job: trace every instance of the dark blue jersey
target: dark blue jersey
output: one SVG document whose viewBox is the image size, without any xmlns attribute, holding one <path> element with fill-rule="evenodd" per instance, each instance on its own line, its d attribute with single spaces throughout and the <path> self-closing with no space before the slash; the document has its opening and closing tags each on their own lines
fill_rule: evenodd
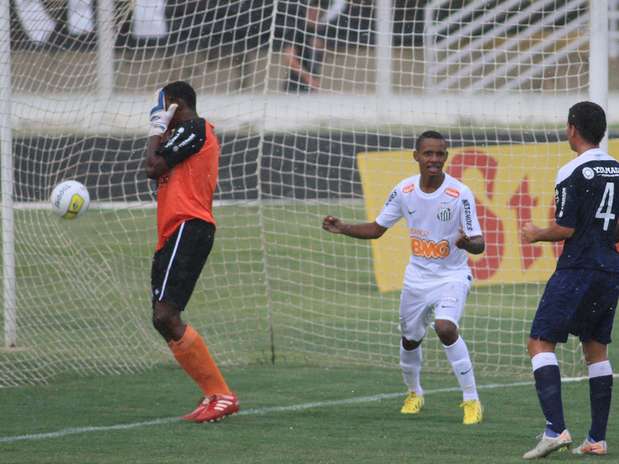
<svg viewBox="0 0 619 464">
<path fill-rule="evenodd" d="M 619 254 L 615 249 L 615 228 L 619 215 L 619 162 L 600 149 L 596 148 L 586 151 L 560 169 L 557 175 L 555 191 L 556 210 L 555 214 L 556 224 L 575 229 L 573 236 L 565 241 L 563 251 L 557 263 L 557 269 L 573 268 L 590 269 L 612 272 L 619 272 Z"/>
</svg>

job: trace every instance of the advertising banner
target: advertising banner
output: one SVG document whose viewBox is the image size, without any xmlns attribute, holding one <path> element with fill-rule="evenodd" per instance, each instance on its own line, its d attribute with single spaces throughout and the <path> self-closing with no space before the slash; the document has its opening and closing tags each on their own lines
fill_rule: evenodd
<svg viewBox="0 0 619 464">
<path fill-rule="evenodd" d="M 554 184 L 558 169 L 575 157 L 567 142 L 541 144 L 478 146 L 451 148 L 444 170 L 470 187 L 475 196 L 477 211 L 486 244 L 485 253 L 469 257 L 475 285 L 505 284 L 543 282 L 552 274 L 562 243 L 547 243 L 525 244 L 521 241 L 521 229 L 528 221 L 545 228 L 554 218 Z M 395 184 L 419 171 L 411 151 L 358 153 L 357 159 L 363 190 L 367 219 L 374 222 Z M 380 239 L 372 241 L 373 264 L 377 284 L 381 292 L 393 291 L 401 288 L 404 270 L 411 253 L 411 242 L 405 221 L 401 220 Z M 609 153 L 619 152 L 619 139 L 609 141 Z"/>
</svg>

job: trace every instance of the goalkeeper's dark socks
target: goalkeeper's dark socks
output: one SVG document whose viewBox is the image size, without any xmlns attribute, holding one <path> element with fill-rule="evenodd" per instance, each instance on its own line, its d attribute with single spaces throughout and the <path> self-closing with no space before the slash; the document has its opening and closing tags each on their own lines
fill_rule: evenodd
<svg viewBox="0 0 619 464">
<path fill-rule="evenodd" d="M 611 402 L 613 381 L 612 368 L 609 361 L 602 361 L 588 366 L 589 374 L 590 402 L 592 423 L 589 433 L 589 438 L 591 442 L 596 442 L 605 440 L 608 419 Z"/>
<path fill-rule="evenodd" d="M 546 433 L 550 437 L 552 432 L 559 434 L 565 430 L 565 425 L 561 394 L 561 381 L 560 372 L 557 359 L 555 353 L 549 352 L 543 352 L 536 355 L 532 358 L 533 373 L 535 380 L 536 391 L 540 402 L 540 405 L 547 422 Z"/>
</svg>

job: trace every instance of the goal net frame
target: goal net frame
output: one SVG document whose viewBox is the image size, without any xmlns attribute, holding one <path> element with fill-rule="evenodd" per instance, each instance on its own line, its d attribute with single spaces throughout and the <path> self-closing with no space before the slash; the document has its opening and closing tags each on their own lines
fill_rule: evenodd
<svg viewBox="0 0 619 464">
<path fill-rule="evenodd" d="M 321 26 L 327 32 L 319 93 L 286 94 L 280 90 L 287 76 L 283 24 L 299 22 L 286 1 L 260 2 L 245 12 L 241 2 L 230 2 L 229 13 L 238 17 L 213 17 L 212 34 L 226 34 L 224 28 L 243 19 L 248 25 L 215 53 L 194 51 L 192 37 L 118 45 L 119 19 L 131 16 L 130 2 L 115 11 L 112 0 L 96 1 L 96 25 L 84 36 L 91 63 L 68 63 L 67 69 L 83 69 L 80 82 L 55 63 L 54 46 L 25 51 L 16 63 L 12 46 L 10 2 L 3 2 L 0 29 L 0 147 L 2 205 L 3 347 L 0 353 L 0 386 L 45 382 L 64 371 L 78 374 L 135 372 L 171 358 L 150 325 L 148 275 L 154 237 L 154 190 L 140 174 L 139 158 L 152 91 L 163 84 L 158 66 L 169 66 L 169 78 L 219 82 L 215 88 L 198 88 L 198 110 L 214 122 L 230 152 L 222 169 L 215 213 L 220 222 L 219 244 L 205 269 L 187 316 L 205 334 L 219 361 L 225 364 L 272 362 L 397 366 L 397 312 L 404 239 L 371 244 L 329 236 L 320 230 L 320 217 L 328 212 L 349 221 L 372 220 L 383 201 L 388 180 L 413 174 L 409 155 L 415 135 L 429 128 L 443 130 L 454 146 L 447 171 L 473 184 L 486 227 L 497 227 L 489 200 L 505 194 L 504 210 L 529 211 L 516 219 L 546 220 L 553 172 L 544 172 L 544 193 L 533 190 L 540 184 L 512 161 L 537 144 L 543 161 L 554 166 L 566 155 L 559 136 L 568 107 L 579 99 L 590 99 L 608 108 L 608 0 L 544 0 L 542 9 L 522 8 L 520 0 L 499 0 L 488 10 L 482 1 L 429 0 L 423 11 L 423 46 L 407 42 L 405 25 L 397 23 L 398 1 L 378 0 L 372 9 L 373 26 L 364 25 L 358 10 L 348 10 L 348 20 L 358 19 L 356 31 L 338 19 L 348 2 L 334 1 Z M 478 370 L 490 373 L 526 373 L 526 326 L 556 253 L 551 247 L 523 252 L 490 277 L 487 264 L 474 263 L 480 281 L 469 297 L 462 328 Z M 91 211 L 71 224 L 52 218 L 45 199 L 56 182 L 84 174 L 96 191 Z M 565 373 L 582 373 L 578 343 L 572 342 L 559 351 Z M 428 340 L 425 354 L 430 369 L 446 369 L 438 342 Z M 235 51 L 256 31 L 269 40 L 240 54 Z M 495 171 L 514 168 L 522 177 L 503 187 Z M 335 159 L 329 150 L 354 145 L 353 157 Z M 522 277 L 520 260 L 530 259 L 537 278 Z M 105 153 L 105 158 L 89 157 L 82 173 L 76 153 Z M 488 235 L 509 234 L 514 219 Z M 543 81 L 569 83 L 554 89 L 543 89 Z M 549 12 L 558 8 L 576 9 L 576 16 Z M 500 145 L 509 146 L 510 165 L 505 163 Z M 496 305 L 503 305 L 501 316 L 492 316 Z M 216 69 L 200 66 L 212 59 Z M 342 46 L 342 37 L 358 37 Z M 531 30 L 522 26 L 531 17 Z M 534 262 L 543 255 L 544 265 Z"/>
</svg>

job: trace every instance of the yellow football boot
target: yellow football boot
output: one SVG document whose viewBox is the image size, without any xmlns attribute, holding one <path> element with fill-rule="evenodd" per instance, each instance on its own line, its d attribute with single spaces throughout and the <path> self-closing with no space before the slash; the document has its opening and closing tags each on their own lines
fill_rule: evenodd
<svg viewBox="0 0 619 464">
<path fill-rule="evenodd" d="M 414 392 L 409 392 L 407 396 L 404 401 L 404 403 L 401 409 L 401 414 L 418 414 L 421 410 L 424 404 L 424 400 L 423 396 L 419 396 Z"/>
<path fill-rule="evenodd" d="M 468 425 L 481 423 L 483 419 L 483 408 L 479 400 L 466 400 L 461 403 L 460 407 L 462 407 L 464 411 L 463 424 Z"/>
</svg>

